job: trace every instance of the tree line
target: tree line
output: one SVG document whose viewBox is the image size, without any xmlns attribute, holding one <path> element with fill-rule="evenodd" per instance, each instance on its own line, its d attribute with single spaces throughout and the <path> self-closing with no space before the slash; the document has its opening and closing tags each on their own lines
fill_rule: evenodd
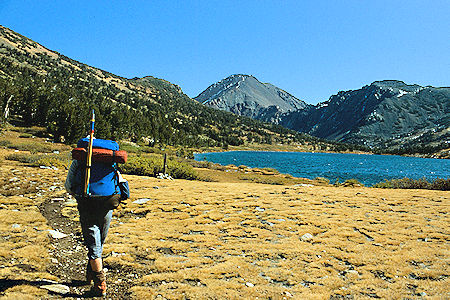
<svg viewBox="0 0 450 300">
<path fill-rule="evenodd" d="M 73 143 L 87 134 L 91 108 L 96 110 L 96 137 L 110 139 L 151 140 L 155 143 L 193 147 L 221 147 L 226 148 L 230 145 L 237 146 L 246 142 L 263 144 L 282 143 L 313 144 L 320 150 L 342 151 L 353 150 L 359 146 L 329 142 L 287 129 L 281 126 L 262 122 L 204 106 L 185 95 L 179 87 L 164 80 L 151 77 L 128 79 L 122 78 L 101 70 L 93 68 L 58 54 L 55 58 L 42 53 L 31 54 L 25 51 L 0 46 L 0 108 L 2 112 L 1 117 L 5 123 L 5 112 L 8 111 L 7 121 L 25 126 L 45 126 L 55 141 Z M 110 78 L 109 84 L 100 78 Z"/>
</svg>

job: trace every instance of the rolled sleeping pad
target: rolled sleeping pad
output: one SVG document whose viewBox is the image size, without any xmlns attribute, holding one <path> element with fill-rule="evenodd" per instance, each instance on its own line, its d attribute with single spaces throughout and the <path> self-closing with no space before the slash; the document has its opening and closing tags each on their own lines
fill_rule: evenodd
<svg viewBox="0 0 450 300">
<path fill-rule="evenodd" d="M 115 163 L 125 163 L 127 160 L 127 152 L 123 150 L 113 151 L 115 150 L 102 149 L 94 148 L 92 154 L 92 162 Z M 87 150 L 84 148 L 74 148 L 72 151 L 72 158 L 76 160 L 86 161 Z"/>
<path fill-rule="evenodd" d="M 112 150 L 118 151 L 119 149 L 119 144 L 115 141 L 110 140 L 106 140 L 94 138 L 92 143 L 92 147 L 94 148 L 98 148 Z M 83 148 L 87 149 L 88 147 L 89 142 L 89 138 L 87 137 L 79 140 L 77 144 L 77 148 Z"/>
</svg>

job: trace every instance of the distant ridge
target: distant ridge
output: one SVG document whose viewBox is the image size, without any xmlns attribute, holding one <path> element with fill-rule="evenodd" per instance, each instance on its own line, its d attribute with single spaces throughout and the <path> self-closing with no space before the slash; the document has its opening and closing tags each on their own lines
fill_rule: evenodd
<svg viewBox="0 0 450 300">
<path fill-rule="evenodd" d="M 287 92 L 269 84 L 259 82 L 254 76 L 238 74 L 228 77 L 210 86 L 194 99 L 208 106 L 276 124 L 321 138 L 366 146 L 372 148 L 378 148 L 397 153 L 412 153 L 419 152 L 428 153 L 450 148 L 450 88 L 446 87 L 439 88 L 430 86 L 424 87 L 416 84 L 410 85 L 398 80 L 388 80 L 376 81 L 357 90 L 342 91 L 330 97 L 328 101 L 313 105 L 308 104 L 296 98 Z"/>
<path fill-rule="evenodd" d="M 401 153 L 402 149 L 413 148 L 426 150 L 426 148 L 445 149 L 450 147 L 450 88 L 423 87 L 416 84 L 410 85 L 394 79 L 374 82 L 357 90 L 343 91 L 331 96 L 329 100 L 310 107 L 283 115 L 279 124 L 289 128 L 323 138 L 388 149 L 398 149 Z"/>
</svg>

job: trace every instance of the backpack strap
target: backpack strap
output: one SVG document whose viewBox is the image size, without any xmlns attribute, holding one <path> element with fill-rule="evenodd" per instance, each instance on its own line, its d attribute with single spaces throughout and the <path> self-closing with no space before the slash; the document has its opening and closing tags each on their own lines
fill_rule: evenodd
<svg viewBox="0 0 450 300">
<path fill-rule="evenodd" d="M 113 167 L 115 172 L 114 177 L 116 185 L 116 189 L 119 185 L 119 181 L 118 168 L 117 163 L 113 163 Z M 113 158 L 114 160 L 114 155 L 115 151 L 113 149 Z"/>
</svg>

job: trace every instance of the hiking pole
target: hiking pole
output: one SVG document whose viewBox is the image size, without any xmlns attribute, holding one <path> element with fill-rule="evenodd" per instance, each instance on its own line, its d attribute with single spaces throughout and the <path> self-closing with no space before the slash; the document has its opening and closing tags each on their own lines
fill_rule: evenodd
<svg viewBox="0 0 450 300">
<path fill-rule="evenodd" d="M 89 194 L 89 189 L 90 171 L 91 167 L 93 139 L 94 131 L 95 117 L 94 108 L 92 111 L 92 118 L 90 124 L 90 134 L 88 146 L 87 160 L 86 163 L 85 183 L 84 188 L 84 195 L 86 198 Z"/>
</svg>

